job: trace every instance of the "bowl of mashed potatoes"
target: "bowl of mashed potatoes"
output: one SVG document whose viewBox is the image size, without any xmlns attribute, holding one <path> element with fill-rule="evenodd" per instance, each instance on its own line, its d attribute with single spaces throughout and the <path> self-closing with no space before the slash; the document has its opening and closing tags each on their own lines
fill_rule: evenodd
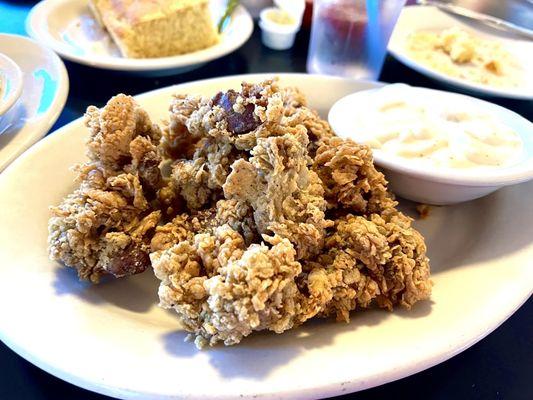
<svg viewBox="0 0 533 400">
<path fill-rule="evenodd" d="M 384 172 L 390 183 L 392 190 L 401 197 L 424 203 L 442 205 L 467 201 L 484 196 L 502 187 L 533 179 L 533 123 L 511 111 L 491 103 L 463 95 L 401 84 L 395 84 L 372 90 L 355 93 L 341 99 L 330 109 L 329 122 L 338 135 L 370 146 L 373 150 L 375 162 Z"/>
</svg>

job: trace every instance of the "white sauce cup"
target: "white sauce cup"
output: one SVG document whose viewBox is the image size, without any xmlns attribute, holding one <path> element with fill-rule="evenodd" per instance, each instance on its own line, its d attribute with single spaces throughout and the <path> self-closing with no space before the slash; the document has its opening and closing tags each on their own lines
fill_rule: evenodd
<svg viewBox="0 0 533 400">
<path fill-rule="evenodd" d="M 373 150 L 375 164 L 384 172 L 392 191 L 401 197 L 423 203 L 439 205 L 453 204 L 471 200 L 487 195 L 503 187 L 533 180 L 533 125 L 530 121 L 507 109 L 479 99 L 459 94 L 423 88 L 414 88 L 422 98 L 430 98 L 437 103 L 449 100 L 455 101 L 459 107 L 469 105 L 492 115 L 519 135 L 522 140 L 524 153 L 519 162 L 511 166 L 471 171 L 448 168 L 427 168 L 378 150 Z M 357 120 L 359 112 L 364 112 L 364 106 L 370 101 L 369 97 L 375 90 L 354 93 L 338 100 L 330 110 L 328 117 L 329 123 L 338 136 L 352 139 L 357 142 L 364 142 L 363 138 L 354 133 L 354 124 Z"/>
<path fill-rule="evenodd" d="M 263 10 L 260 15 L 259 26 L 262 32 L 262 41 L 265 46 L 275 50 L 285 50 L 290 48 L 293 46 L 297 32 L 300 31 L 302 15 L 300 14 L 296 14 L 283 8 L 270 7 Z M 292 24 L 283 24 L 277 23 L 268 18 L 268 14 L 274 11 L 278 11 L 282 10 L 288 13 L 294 21 Z"/>
</svg>

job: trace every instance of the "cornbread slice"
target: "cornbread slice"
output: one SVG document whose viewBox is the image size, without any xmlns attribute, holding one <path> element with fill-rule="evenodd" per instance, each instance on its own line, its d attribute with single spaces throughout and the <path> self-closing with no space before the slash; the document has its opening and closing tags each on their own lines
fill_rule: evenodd
<svg viewBox="0 0 533 400">
<path fill-rule="evenodd" d="M 124 57 L 137 58 L 153 58 L 188 53 L 209 47 L 217 43 L 219 38 L 210 14 L 209 0 L 89 0 L 89 6 L 99 23 L 108 31 Z"/>
</svg>

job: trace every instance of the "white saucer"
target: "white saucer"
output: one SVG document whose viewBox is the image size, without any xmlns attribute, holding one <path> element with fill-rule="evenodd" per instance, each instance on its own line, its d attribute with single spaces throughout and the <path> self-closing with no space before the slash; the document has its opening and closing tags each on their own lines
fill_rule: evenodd
<svg viewBox="0 0 533 400">
<path fill-rule="evenodd" d="M 318 399 L 344 394 L 389 382 L 428 368 L 461 352 L 494 330 L 530 296 L 533 286 L 533 243 L 531 239 L 533 182 L 512 186 L 479 200 L 450 207 L 433 208 L 428 217 L 414 224 L 425 236 L 432 265 L 433 294 L 430 301 L 420 302 L 410 311 L 363 310 L 354 312 L 349 325 L 326 320 L 314 321 L 280 335 L 265 333 L 254 334 L 235 347 L 219 346 L 202 351 L 183 341 L 186 335 L 180 328 L 175 314 L 157 307 L 157 280 L 150 271 L 126 279 L 112 280 L 96 286 L 79 282 L 75 272 L 49 260 L 46 247 L 48 206 L 57 203 L 74 188 L 72 165 L 85 160 L 84 143 L 89 133 L 79 118 L 45 138 L 12 164 L 0 177 L 0 302 L 3 306 L 0 321 L 0 339 L 24 358 L 66 381 L 109 396 L 131 399 L 199 399 L 203 400 L 256 399 Z M 352 92 L 379 87 L 377 83 L 306 74 L 280 74 L 282 84 L 297 86 L 307 95 L 309 104 L 324 116 L 334 102 Z M 167 117 L 169 102 L 173 93 L 212 95 L 221 90 L 238 87 L 241 81 L 259 81 L 267 75 L 243 75 L 194 82 L 153 91 L 136 98 L 156 122 Z"/>
<path fill-rule="evenodd" d="M 38 3 L 31 11 L 26 20 L 26 30 L 30 36 L 53 49 L 62 57 L 71 61 L 97 68 L 126 71 L 145 75 L 160 76 L 182 73 L 199 67 L 208 62 L 228 54 L 242 46 L 249 38 L 253 30 L 253 20 L 244 7 L 240 6 L 236 8 L 229 21 L 225 27 L 219 43 L 206 49 L 187 54 L 168 57 L 137 59 L 122 57 L 107 33 L 101 29 L 94 19 L 88 7 L 87 0 L 45 0 Z M 218 21 L 223 12 L 226 0 L 212 0 L 212 13 L 214 22 Z"/>
<path fill-rule="evenodd" d="M 0 34 L 0 52 L 11 58 L 21 69 L 23 76 L 22 95 L 19 99 L 0 119 L 0 172 L 12 161 L 29 147 L 45 135 L 58 118 L 64 106 L 68 94 L 69 84 L 67 72 L 63 63 L 53 51 L 28 38 L 16 35 Z"/>
<path fill-rule="evenodd" d="M 443 12 L 432 6 L 406 6 L 402 11 L 389 42 L 388 49 L 393 56 L 407 66 L 429 77 L 454 87 L 458 87 L 468 92 L 490 96 L 497 96 L 516 99 L 533 100 L 533 75 L 530 68 L 533 64 L 533 41 L 495 34 L 491 31 L 480 27 L 480 30 L 474 28 L 473 24 L 468 24 Z M 523 70 L 524 83 L 515 88 L 509 88 L 497 87 L 470 82 L 466 80 L 455 78 L 427 66 L 412 57 L 407 50 L 407 39 L 411 33 L 423 30 L 438 32 L 456 26 L 483 38 L 497 40 L 502 43 L 506 50 L 512 54 Z"/>
<path fill-rule="evenodd" d="M 16 63 L 8 57 L 0 53 L 0 116 L 1 116 L 14 105 L 22 93 L 23 83 L 23 76 L 22 72 Z"/>
</svg>

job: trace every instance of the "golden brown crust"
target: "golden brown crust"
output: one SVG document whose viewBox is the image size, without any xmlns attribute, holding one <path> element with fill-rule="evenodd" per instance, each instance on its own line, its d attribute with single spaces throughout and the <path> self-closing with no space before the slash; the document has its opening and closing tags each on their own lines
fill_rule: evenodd
<svg viewBox="0 0 533 400">
<path fill-rule="evenodd" d="M 148 0 L 144 1 L 132 0 L 90 0 L 90 7 L 97 20 L 109 33 L 120 50 L 123 56 L 134 58 L 145 58 L 162 57 L 188 53 L 209 47 L 217 43 L 219 39 L 215 29 L 215 25 L 211 18 L 208 0 Z"/>
<path fill-rule="evenodd" d="M 91 137 L 88 145 L 91 162 L 80 168 L 80 188 L 55 209 L 50 222 L 50 256 L 77 268 L 80 277 L 95 280 L 104 272 L 120 276 L 141 271 L 149 261 L 161 282 L 159 290 L 160 306 L 174 310 L 199 347 L 223 342 L 228 345 L 237 343 L 254 331 L 267 330 L 279 333 L 297 326 L 314 317 L 331 317 L 347 322 L 351 311 L 376 305 L 388 309 L 399 305 L 407 308 L 430 296 L 429 263 L 423 238 L 411 225 L 411 220 L 395 209 L 397 203 L 387 190 L 385 176 L 375 169 L 370 148 L 334 136 L 328 124 L 306 106 L 302 94 L 296 89 L 282 89 L 274 79 L 257 84 L 243 84 L 240 91 L 230 90 L 211 97 L 176 96 L 172 102 L 169 121 L 162 134 L 130 99 L 120 97 L 112 101 L 102 110 L 91 108 L 87 116 Z"/>
<path fill-rule="evenodd" d="M 397 305 L 408 307 L 430 295 L 429 264 L 423 239 L 411 226 L 411 221 L 395 209 L 397 203 L 387 190 L 384 175 L 375 169 L 370 148 L 334 136 L 328 124 L 305 106 L 305 99 L 298 91 L 281 89 L 275 80 L 256 85 L 244 84 L 240 92 L 231 91 L 204 99 L 176 97 L 171 116 L 172 123 L 163 135 L 176 138 L 185 145 L 180 160 L 176 161 L 173 176 L 175 184 L 191 209 L 211 209 L 212 217 L 194 235 L 170 245 L 168 239 L 164 250 L 152 254 L 152 263 L 161 281 L 160 296 L 161 306 L 174 309 L 200 347 L 221 341 L 233 345 L 254 331 L 265 329 L 280 332 L 298 325 L 315 316 L 332 316 L 341 321 L 348 321 L 350 311 L 375 305 L 389 309 Z M 183 277 L 183 273 L 188 259 L 194 262 L 196 275 Z M 221 207 L 232 212 L 233 219 L 218 219 Z M 195 288 L 194 301 L 189 297 L 180 297 L 191 288 Z M 222 263 L 217 256 L 222 246 L 226 255 Z M 256 235 L 245 239 L 242 233 L 255 231 Z M 287 289 L 281 293 L 276 290 L 281 283 Z M 228 240 L 219 239 L 222 231 Z M 272 294 L 279 299 L 272 303 Z M 283 273 L 288 267 L 290 275 Z"/>
<path fill-rule="evenodd" d="M 114 96 L 102 110 L 92 106 L 88 108 L 85 117 L 90 134 L 87 146 L 90 161 L 77 167 L 79 187 L 58 206 L 52 208 L 52 217 L 49 222 L 49 235 L 48 240 L 50 257 L 76 269 L 80 278 L 97 282 L 103 274 L 111 274 L 118 277 L 141 272 L 150 266 L 148 257 L 150 239 L 162 213 L 152 208 L 150 203 L 161 183 L 160 162 L 157 147 L 161 134 L 159 127 L 151 123 L 146 112 L 139 107 L 131 97 L 123 95 Z"/>
</svg>

